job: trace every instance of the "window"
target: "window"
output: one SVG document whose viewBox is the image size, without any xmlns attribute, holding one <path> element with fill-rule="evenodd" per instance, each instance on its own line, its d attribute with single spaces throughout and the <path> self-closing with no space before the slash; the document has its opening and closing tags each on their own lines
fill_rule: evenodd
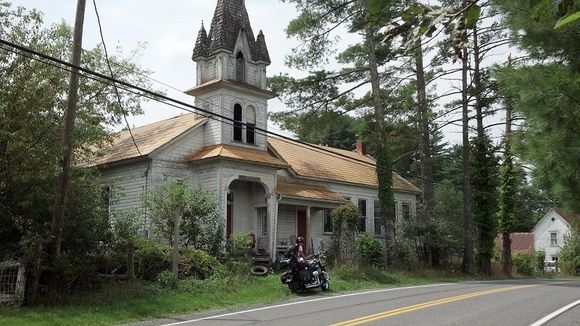
<svg viewBox="0 0 580 326">
<path fill-rule="evenodd" d="M 359 214 L 360 212 L 359 230 L 361 232 L 366 232 L 366 218 L 367 214 L 366 205 L 366 200 L 364 199 L 359 199 L 358 202 Z"/>
<path fill-rule="evenodd" d="M 409 220 L 411 216 L 411 207 L 410 203 L 402 203 L 402 216 L 404 220 Z"/>
<path fill-rule="evenodd" d="M 333 223 L 331 215 L 331 210 L 327 209 L 326 209 L 322 211 L 323 215 L 323 232 L 326 233 L 332 233 L 333 231 Z"/>
<path fill-rule="evenodd" d="M 240 104 L 235 104 L 234 109 L 234 117 L 233 136 L 233 140 L 236 141 L 242 141 L 242 108 Z"/>
<path fill-rule="evenodd" d="M 246 81 L 245 80 L 245 60 L 242 52 L 241 51 L 237 53 L 236 58 L 236 80 L 242 82 Z"/>
<path fill-rule="evenodd" d="M 256 112 L 254 108 L 255 107 L 249 106 L 246 111 L 246 124 L 247 128 L 246 131 L 246 142 L 249 144 L 255 144 L 255 132 L 256 116 Z"/>
<path fill-rule="evenodd" d="M 268 234 L 268 224 L 267 211 L 267 207 L 260 207 L 258 208 L 257 209 L 257 215 L 258 219 L 259 231 L 261 236 L 267 236 Z"/>
<path fill-rule="evenodd" d="M 382 234 L 383 224 L 381 213 L 380 201 L 376 200 L 374 202 L 374 233 L 378 235 Z"/>
<path fill-rule="evenodd" d="M 551 246 L 558 246 L 557 232 L 550 232 L 550 242 Z"/>
</svg>

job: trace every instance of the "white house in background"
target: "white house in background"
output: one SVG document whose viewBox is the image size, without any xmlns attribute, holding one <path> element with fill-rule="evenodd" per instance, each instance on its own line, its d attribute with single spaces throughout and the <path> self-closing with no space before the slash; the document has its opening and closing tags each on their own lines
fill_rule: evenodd
<svg viewBox="0 0 580 326">
<path fill-rule="evenodd" d="M 185 92 L 195 98 L 195 106 L 233 120 L 210 118 L 201 112 L 186 114 L 133 129 L 132 133 L 139 150 L 135 146 L 129 132 L 121 132 L 101 157 L 90 160 L 89 165 L 98 166 L 104 181 L 121 196 L 111 203 L 111 211 L 121 211 L 142 206 L 143 195 L 170 180 L 179 179 L 188 181 L 214 193 L 223 212 L 227 237 L 233 233 L 250 232 L 256 236 L 257 246 L 273 258 L 279 250 L 288 246 L 288 238 L 302 234 L 307 239 L 307 250 L 316 250 L 332 231 L 329 211 L 348 200 L 358 206 L 362 214 L 361 229 L 379 236 L 383 231 L 380 224 L 375 160 L 363 153 L 361 143 L 357 144 L 357 152 L 319 146 L 310 146 L 270 136 L 260 130 L 267 130 L 267 101 L 275 95 L 266 89 L 266 67 L 271 63 L 262 31 L 255 40 L 243 0 L 218 0 L 209 34 L 201 26 L 192 56 L 197 68 L 196 86 Z M 415 216 L 418 188 L 393 172 L 393 182 L 398 218 L 405 219 Z"/>
<path fill-rule="evenodd" d="M 536 225 L 532 231 L 534 238 L 534 249 L 537 251 L 543 250 L 546 254 L 546 260 L 550 261 L 554 261 L 558 260 L 560 253 L 560 249 L 563 247 L 565 239 L 571 232 L 571 226 L 574 220 L 580 219 L 580 215 L 574 215 L 568 214 L 560 209 L 550 209 Z"/>
</svg>

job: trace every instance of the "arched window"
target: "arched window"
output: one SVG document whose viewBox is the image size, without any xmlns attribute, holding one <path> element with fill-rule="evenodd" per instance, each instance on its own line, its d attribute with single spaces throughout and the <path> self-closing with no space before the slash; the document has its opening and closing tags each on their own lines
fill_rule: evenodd
<svg viewBox="0 0 580 326">
<path fill-rule="evenodd" d="M 242 52 L 240 51 L 239 51 L 236 56 L 236 80 L 242 82 L 246 81 L 245 80 L 245 60 Z"/>
<path fill-rule="evenodd" d="M 256 116 L 256 112 L 254 107 L 253 106 L 249 106 L 246 111 L 246 142 L 250 144 L 255 144 L 255 132 Z"/>
<path fill-rule="evenodd" d="M 233 134 L 233 140 L 236 141 L 242 141 L 242 108 L 240 104 L 235 104 L 234 108 L 234 112 L 233 119 L 234 117 Z"/>
</svg>

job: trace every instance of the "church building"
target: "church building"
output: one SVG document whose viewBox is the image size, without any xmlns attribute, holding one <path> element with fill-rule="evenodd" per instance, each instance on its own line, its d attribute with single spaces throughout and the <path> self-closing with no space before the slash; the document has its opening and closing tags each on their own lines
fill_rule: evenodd
<svg viewBox="0 0 580 326">
<path fill-rule="evenodd" d="M 133 129 L 132 133 L 139 150 L 135 146 L 129 132 L 119 133 L 106 153 L 90 163 L 100 169 L 103 180 L 120 195 L 110 205 L 110 211 L 121 211 L 142 206 L 144 194 L 171 180 L 184 180 L 216 195 L 223 215 L 226 235 L 244 232 L 254 234 L 257 249 L 273 258 L 290 244 L 290 237 L 300 235 L 306 238 L 308 252 L 316 250 L 323 244 L 328 244 L 332 230 L 331 210 L 339 205 L 350 201 L 359 207 L 361 213 L 360 230 L 381 237 L 380 209 L 374 159 L 361 151 L 362 145 L 353 151 L 299 143 L 267 134 L 268 100 L 276 96 L 266 88 L 266 71 L 271 62 L 263 32 L 254 35 L 244 0 L 218 0 L 209 31 L 202 26 L 194 46 L 192 58 L 196 66 L 195 86 L 186 92 L 201 111 L 182 115 Z M 414 218 L 416 209 L 416 198 L 421 190 L 397 174 L 392 173 L 398 219 Z"/>
</svg>

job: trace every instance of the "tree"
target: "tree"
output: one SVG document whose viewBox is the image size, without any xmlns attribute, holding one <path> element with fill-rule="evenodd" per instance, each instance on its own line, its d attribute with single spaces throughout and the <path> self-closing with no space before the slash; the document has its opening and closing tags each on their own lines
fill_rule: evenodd
<svg viewBox="0 0 580 326">
<path fill-rule="evenodd" d="M 345 29 L 354 34 L 362 35 L 362 41 L 349 47 L 337 56 L 337 61 L 347 65 L 344 69 L 334 72 L 323 70 L 312 71 L 308 77 L 297 80 L 284 75 L 271 79 L 273 87 L 291 108 L 313 111 L 334 110 L 341 108 L 348 112 L 353 110 L 367 108 L 372 112 L 368 115 L 373 117 L 372 129 L 367 131 L 376 150 L 374 154 L 377 164 L 376 172 L 379 185 L 379 200 L 384 223 L 387 252 L 387 264 L 391 267 L 394 263 L 395 220 L 394 199 L 392 188 L 392 156 L 385 145 L 386 141 L 385 119 L 389 108 L 388 100 L 391 89 L 385 90 L 385 84 L 394 83 L 392 77 L 396 69 L 385 67 L 385 63 L 397 53 L 381 42 L 377 32 L 381 25 L 381 17 L 374 15 L 366 0 L 348 0 L 333 2 L 319 0 L 315 1 L 287 0 L 297 6 L 300 13 L 298 17 L 291 21 L 287 30 L 288 36 L 300 39 L 304 43 L 295 53 L 287 58 L 287 64 L 300 69 L 317 69 L 329 61 L 325 58 L 335 50 L 331 33 L 339 28 Z M 354 90 L 365 90 L 365 86 L 367 91 L 364 96 L 356 99 L 353 95 Z M 397 4 L 394 3 L 390 11 L 396 10 Z"/>
<path fill-rule="evenodd" d="M 148 195 L 146 203 L 152 223 L 158 236 L 166 239 L 173 245 L 173 280 L 177 282 L 178 276 L 179 252 L 181 245 L 190 246 L 194 248 L 207 250 L 217 254 L 221 249 L 224 239 L 224 233 L 223 220 L 219 211 L 219 207 L 214 197 L 200 188 L 189 185 L 182 181 L 174 181 L 163 185 L 158 189 Z"/>
<path fill-rule="evenodd" d="M 560 204 L 572 211 L 580 211 L 580 172 L 577 167 L 580 160 L 580 139 L 577 127 L 580 123 L 580 106 L 577 101 L 580 90 L 580 46 L 576 39 L 580 29 L 579 23 L 570 23 L 554 30 L 558 18 L 577 11 L 579 7 L 578 2 L 570 1 L 553 2 L 549 1 L 534 2 L 497 0 L 496 3 L 512 33 L 512 41 L 526 52 L 528 60 L 522 61 L 500 71 L 498 77 L 502 90 L 513 99 L 514 112 L 526 119 L 521 128 L 516 133 L 521 141 L 514 143 L 515 148 L 525 161 L 533 166 L 533 176 L 543 188 L 551 193 Z"/>
<path fill-rule="evenodd" d="M 12 254 L 25 258 L 28 265 L 37 267 L 28 270 L 34 275 L 27 285 L 34 292 L 41 265 L 45 257 L 40 254 L 44 240 L 48 238 L 60 155 L 63 125 L 63 114 L 66 101 L 68 71 L 57 66 L 53 66 L 6 46 L 0 48 L 0 133 L 0 220 L 3 227 L 0 231 L 0 235 Z M 109 128 L 120 125 L 125 114 L 137 114 L 141 112 L 141 98 L 121 90 L 121 106 L 112 87 L 92 79 L 80 78 L 80 98 L 74 137 L 74 162 L 80 163 L 85 156 L 93 154 L 95 147 L 105 144 L 110 138 Z M 72 252 L 82 255 L 90 255 L 99 242 L 105 241 L 104 237 L 108 227 L 106 211 L 97 179 L 88 171 L 75 168 L 71 182 L 71 206 L 67 207 L 62 246 L 63 256 L 71 257 Z M 13 8 L 8 2 L 0 1 L 0 38 L 14 43 L 21 44 L 68 62 L 72 41 L 72 32 L 70 27 L 63 23 L 47 27 L 43 25 L 42 14 L 36 10 L 29 11 L 24 8 Z M 124 81 L 149 87 L 146 77 L 148 72 L 126 59 L 117 56 L 110 58 L 112 68 Z M 101 46 L 91 49 L 86 49 L 83 56 L 82 65 L 93 70 L 106 71 L 107 64 Z M 73 235 L 68 232 L 83 231 Z"/>
</svg>

